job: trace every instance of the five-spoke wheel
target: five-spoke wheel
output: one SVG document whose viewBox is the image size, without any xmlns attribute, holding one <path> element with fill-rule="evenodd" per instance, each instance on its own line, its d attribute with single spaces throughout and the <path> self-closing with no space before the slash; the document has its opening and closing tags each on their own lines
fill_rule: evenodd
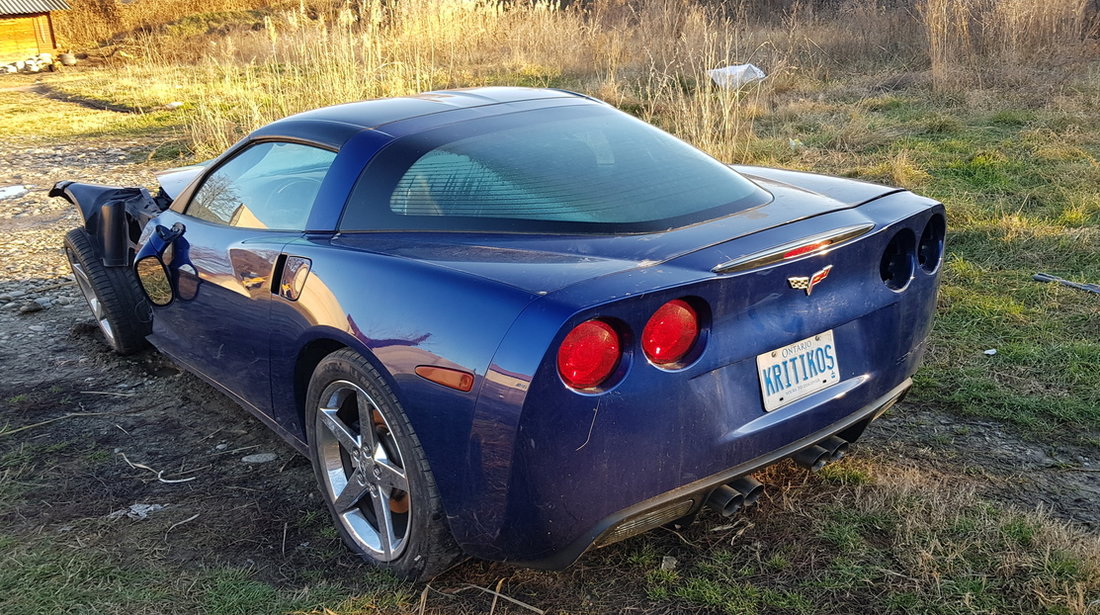
<svg viewBox="0 0 1100 615">
<path fill-rule="evenodd" d="M 84 267 L 79 261 L 72 250 L 66 249 L 66 253 L 78 287 L 88 304 L 99 327 L 109 344 L 114 344 L 115 340 L 113 329 L 107 317 L 103 305 L 96 295 L 89 277 Z"/>
<path fill-rule="evenodd" d="M 368 361 L 349 348 L 330 353 L 315 367 L 307 395 L 306 429 L 311 456 L 320 489 L 344 542 L 365 559 L 407 578 L 427 579 L 449 566 L 460 555 L 445 522 L 441 502 L 426 458 L 409 420 L 388 383 Z"/>
<path fill-rule="evenodd" d="M 379 561 L 390 562 L 401 555 L 407 543 L 410 527 L 408 522 L 410 513 L 409 484 L 404 468 L 403 457 L 389 424 L 370 395 L 359 386 L 349 381 L 341 380 L 329 384 L 321 395 L 316 415 L 317 457 L 324 469 L 324 486 L 339 519 L 359 546 Z"/>
</svg>

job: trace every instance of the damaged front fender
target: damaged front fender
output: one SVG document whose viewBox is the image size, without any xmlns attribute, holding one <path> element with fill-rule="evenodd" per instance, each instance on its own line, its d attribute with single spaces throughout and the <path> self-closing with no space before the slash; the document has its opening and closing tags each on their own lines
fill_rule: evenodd
<svg viewBox="0 0 1100 615">
<path fill-rule="evenodd" d="M 152 196 L 147 189 L 139 187 L 118 187 L 64 181 L 56 183 L 50 191 L 49 196 L 63 198 L 76 206 L 82 217 L 84 226 L 106 267 L 124 267 L 129 265 L 138 246 L 137 242 L 145 225 L 170 206 L 170 200 L 162 195 Z"/>
</svg>

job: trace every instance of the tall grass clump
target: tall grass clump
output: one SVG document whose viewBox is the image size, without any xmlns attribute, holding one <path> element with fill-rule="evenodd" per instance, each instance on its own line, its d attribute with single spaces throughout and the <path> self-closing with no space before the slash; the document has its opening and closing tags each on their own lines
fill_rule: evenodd
<svg viewBox="0 0 1100 615">
<path fill-rule="evenodd" d="M 356 100 L 412 94 L 433 89 L 500 84 L 561 87 L 594 94 L 680 135 L 725 160 L 743 160 L 754 117 L 767 108 L 769 92 L 828 79 L 833 72 L 898 61 L 906 52 L 901 41 L 920 38 L 911 19 L 874 1 L 847 0 L 839 10 L 864 24 L 865 36 L 853 37 L 840 22 L 796 4 L 768 21 L 753 15 L 747 4 L 703 3 L 692 0 L 597 0 L 565 6 L 554 0 L 503 2 L 488 0 L 331 0 L 311 7 L 300 2 L 250 15 L 251 25 L 215 33 L 169 25 L 169 34 L 148 32 L 135 35 L 139 58 L 111 71 L 113 92 L 128 89 L 136 107 L 153 98 L 165 102 L 185 97 L 190 109 L 186 139 L 198 157 L 217 153 L 255 127 L 302 110 Z M 737 90 L 715 89 L 706 74 L 707 69 L 752 61 L 770 74 L 768 80 Z"/>
<path fill-rule="evenodd" d="M 704 71 L 729 63 L 755 61 L 777 76 L 791 69 L 787 58 L 793 45 L 778 46 L 751 35 L 726 11 L 687 0 L 610 1 L 563 8 L 556 2 L 537 0 L 524 3 L 454 0 L 361 1 L 330 4 L 326 11 L 309 11 L 303 7 L 267 12 L 258 28 L 239 29 L 226 36 L 193 36 L 166 46 L 162 35 L 147 35 L 139 39 L 141 58 L 111 71 L 113 90 L 129 90 L 134 100 L 186 98 L 188 104 L 187 139 L 196 156 L 214 155 L 257 126 L 299 111 L 356 100 L 407 95 L 435 89 L 499 84 L 562 87 L 596 94 L 652 120 L 720 155 L 734 153 L 737 141 L 746 135 L 760 98 L 760 85 L 740 91 L 714 89 Z"/>
<path fill-rule="evenodd" d="M 1074 73 L 1095 56 L 1095 41 L 1091 40 L 1090 17 L 1080 1 L 1074 0 L 921 0 L 917 7 L 926 35 L 933 82 L 939 89 L 954 89 L 977 85 L 1000 85 L 1052 83 Z"/>
</svg>

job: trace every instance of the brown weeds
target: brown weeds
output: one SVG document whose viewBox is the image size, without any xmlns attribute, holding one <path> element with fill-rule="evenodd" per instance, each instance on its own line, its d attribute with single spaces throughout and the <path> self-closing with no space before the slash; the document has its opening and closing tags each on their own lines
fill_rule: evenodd
<svg viewBox="0 0 1100 615">
<path fill-rule="evenodd" d="M 931 82 L 936 89 L 969 96 L 974 86 L 1025 85 L 1031 89 L 1061 82 L 1081 67 L 1094 43 L 1081 35 L 1085 17 L 1076 0 L 845 0 L 837 4 L 810 1 L 777 0 L 761 3 L 710 3 L 691 0 L 596 0 L 564 6 L 553 0 L 503 3 L 491 0 L 317 0 L 273 4 L 268 0 L 139 0 L 121 5 L 108 0 L 73 0 L 74 10 L 59 13 L 58 29 L 71 41 L 101 40 L 128 31 L 135 59 L 112 73 L 112 90 L 131 90 L 138 107 L 151 108 L 184 97 L 191 108 L 187 139 L 198 156 L 216 154 L 258 125 L 302 110 L 366 98 L 400 96 L 438 88 L 501 84 L 568 87 L 597 95 L 683 137 L 724 160 L 746 160 L 755 117 L 771 108 L 774 94 L 795 90 L 808 94 L 842 74 L 862 73 L 878 81 L 877 89 L 888 90 L 898 84 Z M 707 69 L 749 61 L 766 70 L 768 79 L 737 90 L 718 90 L 705 75 Z M 858 146 L 878 134 L 853 116 L 837 126 L 835 137 L 841 147 Z M 236 22 L 214 12 L 240 11 Z"/>
</svg>

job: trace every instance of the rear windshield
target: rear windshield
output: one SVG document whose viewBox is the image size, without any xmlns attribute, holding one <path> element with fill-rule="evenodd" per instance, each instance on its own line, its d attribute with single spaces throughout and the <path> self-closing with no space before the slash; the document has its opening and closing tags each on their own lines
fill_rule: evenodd
<svg viewBox="0 0 1100 615">
<path fill-rule="evenodd" d="M 596 104 L 538 110 L 465 122 L 397 139 L 375 157 L 358 183 L 341 224 L 341 230 L 388 230 L 399 229 L 597 232 L 651 231 L 677 227 L 726 215 L 766 202 L 769 195 L 728 167 L 682 141 L 623 113 Z"/>
</svg>

